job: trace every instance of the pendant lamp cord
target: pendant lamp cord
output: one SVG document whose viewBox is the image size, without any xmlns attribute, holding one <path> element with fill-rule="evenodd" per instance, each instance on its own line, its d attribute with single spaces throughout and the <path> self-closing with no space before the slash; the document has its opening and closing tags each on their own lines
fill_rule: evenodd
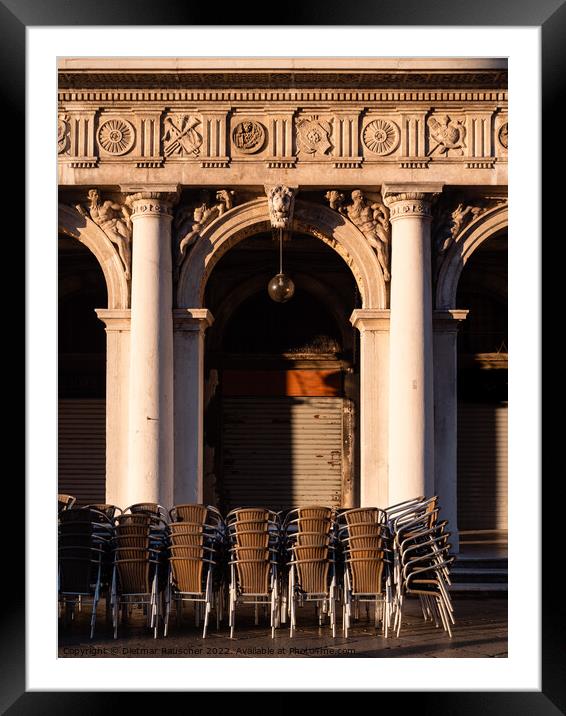
<svg viewBox="0 0 566 716">
<path fill-rule="evenodd" d="M 282 262 L 282 235 L 283 231 L 281 227 L 280 229 L 279 236 L 279 250 L 280 248 L 279 254 L 280 264 L 279 269 L 279 273 L 282 274 L 283 273 Z"/>
</svg>

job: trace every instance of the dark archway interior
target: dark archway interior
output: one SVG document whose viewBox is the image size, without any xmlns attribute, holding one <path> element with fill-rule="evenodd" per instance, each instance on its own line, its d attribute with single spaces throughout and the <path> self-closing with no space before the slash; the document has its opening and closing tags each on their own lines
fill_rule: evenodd
<svg viewBox="0 0 566 716">
<path fill-rule="evenodd" d="M 103 273 L 94 255 L 77 240 L 61 236 L 59 242 L 58 278 L 59 282 L 58 343 L 59 349 L 58 412 L 58 488 L 60 493 L 76 496 L 78 505 L 105 502 L 106 428 L 106 337 L 104 324 L 97 317 L 94 309 L 107 307 L 107 291 Z"/>
<path fill-rule="evenodd" d="M 508 340 L 507 289 L 508 272 L 507 259 L 507 232 L 502 232 L 485 241 L 470 258 L 463 270 L 458 289 L 457 308 L 469 309 L 469 313 L 460 330 L 458 342 L 458 525 L 460 530 L 472 534 L 462 536 L 463 550 L 467 541 L 496 541 L 507 528 L 507 383 Z"/>
<path fill-rule="evenodd" d="M 107 307 L 107 292 L 105 280 L 101 268 L 93 254 L 77 240 L 62 235 L 59 239 L 59 258 L 58 262 L 59 284 L 58 346 L 59 350 L 59 398 L 105 398 L 106 354 L 106 338 L 104 325 L 97 317 L 94 309 Z"/>
<path fill-rule="evenodd" d="M 342 337 L 339 328 L 327 307 L 306 290 L 299 287 L 290 301 L 282 304 L 272 301 L 265 289 L 251 296 L 242 303 L 231 317 L 222 341 L 223 352 L 227 354 L 249 354 L 277 356 L 299 354 L 332 354 L 338 356 L 342 356 Z"/>
<path fill-rule="evenodd" d="M 348 319 L 360 302 L 352 272 L 338 254 L 320 240 L 306 235 L 294 235 L 283 244 L 283 269 L 297 284 L 293 298 L 282 305 L 272 301 L 267 292 L 267 283 L 279 270 L 279 242 L 269 234 L 259 234 L 245 240 L 229 251 L 216 265 L 206 287 L 205 303 L 217 320 L 206 334 L 205 385 L 205 495 L 225 510 L 240 504 L 263 504 L 276 510 L 320 500 L 340 504 L 342 473 L 354 462 L 351 453 L 344 457 L 342 446 L 344 438 L 343 415 L 346 402 L 357 403 L 357 336 Z"/>
</svg>

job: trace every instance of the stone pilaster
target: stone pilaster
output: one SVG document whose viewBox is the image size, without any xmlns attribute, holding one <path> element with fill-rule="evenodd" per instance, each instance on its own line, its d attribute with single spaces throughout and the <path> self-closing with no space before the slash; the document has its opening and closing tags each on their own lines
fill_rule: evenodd
<svg viewBox="0 0 566 716">
<path fill-rule="evenodd" d="M 173 310 L 174 339 L 174 437 L 175 441 L 174 456 L 174 504 L 193 503 L 201 503 L 203 499 L 203 396 L 204 374 L 204 335 L 206 330 L 213 322 L 212 314 L 206 309 L 193 309 L 186 308 Z"/>
<path fill-rule="evenodd" d="M 126 482 L 124 478 L 128 470 L 128 400 L 130 349 L 130 310 L 116 309 L 96 309 L 99 319 L 105 323 L 107 338 L 106 378 L 106 502 L 123 507 L 128 497 L 125 488 Z"/>
<path fill-rule="evenodd" d="M 468 310 L 452 310 L 450 311 L 435 311 L 433 315 L 434 339 L 434 429 L 435 451 L 435 492 L 439 497 L 443 517 L 449 521 L 453 552 L 458 552 L 457 499 L 457 331 L 462 321 L 466 318 Z"/>
<path fill-rule="evenodd" d="M 360 457 L 360 505 L 385 507 L 389 503 L 388 486 L 388 375 L 389 353 L 389 311 L 374 309 L 355 309 L 350 318 L 352 325 L 360 331 L 360 421 L 359 425 Z"/>
</svg>

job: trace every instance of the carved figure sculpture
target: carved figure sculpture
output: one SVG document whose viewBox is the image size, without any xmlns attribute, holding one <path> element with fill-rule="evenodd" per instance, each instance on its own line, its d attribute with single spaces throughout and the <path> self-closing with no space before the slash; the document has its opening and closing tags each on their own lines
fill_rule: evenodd
<svg viewBox="0 0 566 716">
<path fill-rule="evenodd" d="M 90 202 L 88 210 L 88 214 L 81 205 L 75 206 L 83 216 L 89 216 L 104 232 L 113 244 L 117 246 L 118 252 L 124 266 L 126 280 L 130 280 L 131 252 L 130 248 L 132 232 L 131 211 L 127 203 L 123 205 L 109 200 L 101 202 L 99 189 L 94 188 L 89 190 L 88 195 Z"/>
<path fill-rule="evenodd" d="M 330 190 L 325 193 L 325 198 L 329 203 L 330 208 L 337 211 L 341 213 L 346 213 L 346 210 L 344 206 L 345 199 L 345 195 L 343 193 L 336 190 Z"/>
<path fill-rule="evenodd" d="M 266 187 L 270 220 L 271 224 L 273 228 L 288 228 L 291 222 L 295 195 L 295 190 L 281 185 L 278 185 L 270 187 Z"/>
<path fill-rule="evenodd" d="M 346 207 L 347 216 L 362 232 L 375 251 L 382 269 L 385 281 L 390 281 L 389 264 L 389 255 L 390 233 L 388 217 L 384 206 L 378 202 L 370 204 L 359 188 L 351 193 L 352 203 Z"/>
<path fill-rule="evenodd" d="M 179 208 L 175 215 L 174 228 L 178 243 L 177 268 L 180 268 L 188 249 L 195 243 L 203 228 L 216 218 L 232 208 L 234 191 L 222 189 L 216 192 L 216 204 L 210 206 L 208 192 L 204 192 L 202 196 L 202 203 L 193 209 L 187 206 Z"/>
</svg>

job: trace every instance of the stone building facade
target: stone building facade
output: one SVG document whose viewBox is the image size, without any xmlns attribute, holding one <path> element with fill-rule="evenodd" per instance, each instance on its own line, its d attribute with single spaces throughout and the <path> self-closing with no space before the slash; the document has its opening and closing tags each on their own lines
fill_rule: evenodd
<svg viewBox="0 0 566 716">
<path fill-rule="evenodd" d="M 105 501 L 122 506 L 141 501 L 215 503 L 225 509 L 241 504 L 264 504 L 278 508 L 307 502 L 385 506 L 419 494 L 439 494 L 445 517 L 465 535 L 480 534 L 498 540 L 506 531 L 507 207 L 507 67 L 503 60 L 246 60 L 222 61 L 189 59 L 115 60 L 61 59 L 58 92 L 60 343 L 59 491 L 77 495 L 80 502 Z M 295 296 L 283 305 L 269 300 L 266 283 L 279 270 L 280 248 L 285 271 L 295 283 Z"/>
</svg>

